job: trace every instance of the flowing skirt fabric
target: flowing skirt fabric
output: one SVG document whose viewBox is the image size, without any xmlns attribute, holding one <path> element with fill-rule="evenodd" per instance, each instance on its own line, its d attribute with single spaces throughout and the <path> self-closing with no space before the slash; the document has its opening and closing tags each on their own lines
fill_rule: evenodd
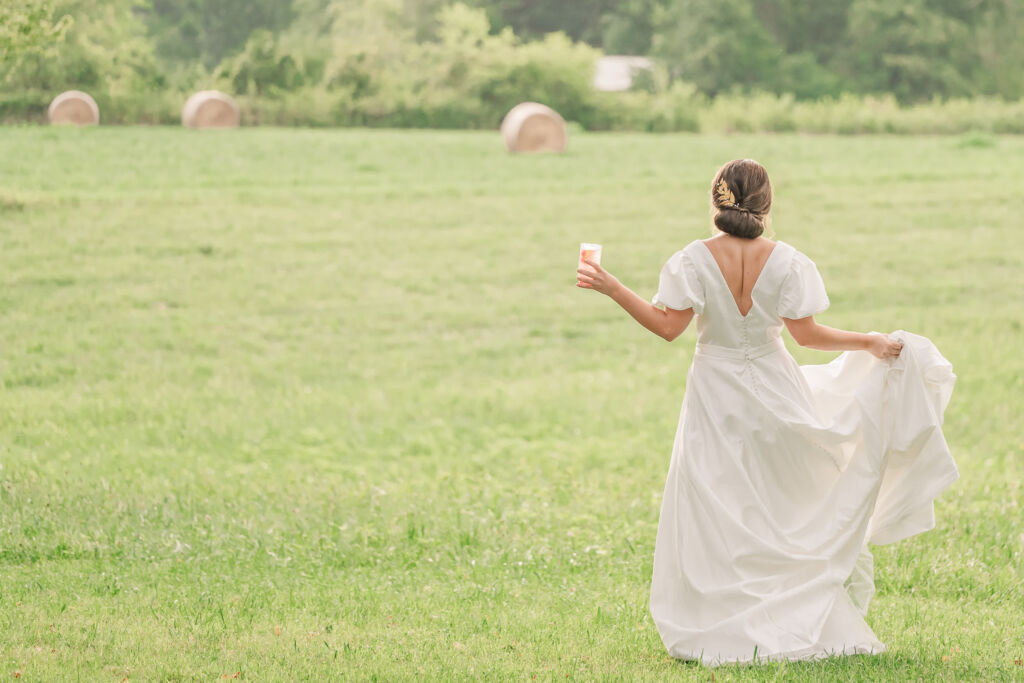
<svg viewBox="0 0 1024 683">
<path fill-rule="evenodd" d="M 843 353 L 829 364 L 799 366 L 779 340 L 756 357 L 699 343 L 688 376 L 661 507 L 650 596 L 650 611 L 667 650 L 675 658 L 698 660 L 708 665 L 781 659 L 811 659 L 841 654 L 880 653 L 887 649 L 864 620 L 874 590 L 872 557 L 866 545 L 892 543 L 935 527 L 933 499 L 960 476 L 940 429 L 955 380 L 951 365 L 927 338 L 899 330 L 890 336 L 904 340 L 903 350 L 897 359 L 882 361 L 863 351 Z"/>
</svg>

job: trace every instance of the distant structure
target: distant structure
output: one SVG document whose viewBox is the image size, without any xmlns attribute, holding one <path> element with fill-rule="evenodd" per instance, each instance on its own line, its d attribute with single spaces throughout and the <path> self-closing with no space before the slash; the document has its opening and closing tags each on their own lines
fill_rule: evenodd
<svg viewBox="0 0 1024 683">
<path fill-rule="evenodd" d="M 229 96 L 219 91 L 213 90 L 198 91 L 190 96 L 183 107 L 182 116 L 182 124 L 187 127 L 194 128 L 231 128 L 238 127 L 240 123 L 240 111 L 234 100 Z"/>
<path fill-rule="evenodd" d="M 564 152 L 567 147 L 567 129 L 565 121 L 557 112 L 543 104 L 532 102 L 525 102 L 517 105 L 508 112 L 502 121 L 501 132 L 508 152 Z"/>
<path fill-rule="evenodd" d="M 628 90 L 632 85 L 634 79 L 639 71 L 653 69 L 653 62 L 649 58 L 640 56 L 624 56 L 614 55 L 601 57 L 597 63 L 593 83 L 596 90 L 603 91 L 621 91 Z"/>
<path fill-rule="evenodd" d="M 99 124 L 99 109 L 94 99 L 87 93 L 75 90 L 71 90 L 62 93 L 52 100 L 48 109 L 48 119 L 51 124 L 94 125 Z"/>
</svg>

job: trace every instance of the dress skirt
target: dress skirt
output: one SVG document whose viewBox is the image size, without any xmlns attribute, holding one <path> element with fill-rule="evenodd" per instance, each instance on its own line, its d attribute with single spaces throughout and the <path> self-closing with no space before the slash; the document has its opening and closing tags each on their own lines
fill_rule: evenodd
<svg viewBox="0 0 1024 683">
<path fill-rule="evenodd" d="M 952 367 L 927 338 L 899 330 L 889 335 L 905 342 L 899 358 L 882 361 L 864 351 L 846 352 L 827 364 L 799 366 L 779 339 L 747 350 L 698 344 L 690 367 L 660 511 L 650 595 L 650 611 L 669 655 L 710 665 L 783 659 L 812 659 L 834 655 L 884 652 L 886 647 L 863 619 L 874 591 L 872 557 L 866 543 L 889 544 L 935 527 L 933 500 L 959 476 L 940 428 L 955 380 Z"/>
</svg>

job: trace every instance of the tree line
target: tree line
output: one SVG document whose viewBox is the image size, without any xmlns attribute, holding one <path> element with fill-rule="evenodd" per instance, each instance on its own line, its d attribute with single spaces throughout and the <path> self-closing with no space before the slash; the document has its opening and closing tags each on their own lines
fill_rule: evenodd
<svg viewBox="0 0 1024 683">
<path fill-rule="evenodd" d="M 693 83 L 705 94 L 756 91 L 793 94 L 799 100 L 846 94 L 893 95 L 903 103 L 943 97 L 995 96 L 1015 100 L 1024 95 L 1024 4 L 1021 0 L 683 0 L 585 0 L 539 3 L 523 0 L 493 0 L 485 5 L 496 26 L 511 25 L 519 35 L 530 37 L 558 28 L 611 54 L 642 54 L 662 58 L 675 76 Z"/>
<path fill-rule="evenodd" d="M 1024 0 L 601 0 L 538 2 L 528 0 L 89 0 L 0 0 L 0 119 L 31 118 L 46 97 L 69 88 L 87 90 L 121 121 L 162 122 L 172 116 L 179 94 L 202 87 L 216 87 L 258 99 L 254 111 L 280 123 L 303 106 L 322 109 L 324 124 L 491 126 L 496 112 L 519 99 L 547 99 L 554 106 L 571 99 L 569 117 L 587 127 L 694 128 L 693 103 L 723 97 L 774 95 L 798 102 L 850 96 L 888 97 L 903 105 L 953 98 L 1021 99 L 1024 87 Z M 593 62 L 601 54 L 644 54 L 655 58 L 659 68 L 639 79 L 635 88 L 648 94 L 613 101 L 587 93 Z M 287 101 L 292 93 L 303 93 L 303 103 Z"/>
</svg>

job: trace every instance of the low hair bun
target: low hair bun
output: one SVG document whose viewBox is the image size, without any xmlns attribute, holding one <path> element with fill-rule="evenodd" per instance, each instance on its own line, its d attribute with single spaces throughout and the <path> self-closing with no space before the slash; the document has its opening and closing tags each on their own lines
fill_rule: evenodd
<svg viewBox="0 0 1024 683">
<path fill-rule="evenodd" d="M 753 239 L 763 234 L 765 228 L 763 216 L 733 207 L 725 207 L 719 209 L 714 218 L 714 224 L 722 231 L 738 237 Z"/>
<path fill-rule="evenodd" d="M 766 169 L 759 163 L 751 159 L 742 159 L 728 162 L 719 169 L 714 178 L 711 190 L 711 202 L 714 224 L 719 230 L 738 237 L 752 239 L 761 235 L 765 230 L 769 217 L 772 200 L 772 190 Z"/>
</svg>

